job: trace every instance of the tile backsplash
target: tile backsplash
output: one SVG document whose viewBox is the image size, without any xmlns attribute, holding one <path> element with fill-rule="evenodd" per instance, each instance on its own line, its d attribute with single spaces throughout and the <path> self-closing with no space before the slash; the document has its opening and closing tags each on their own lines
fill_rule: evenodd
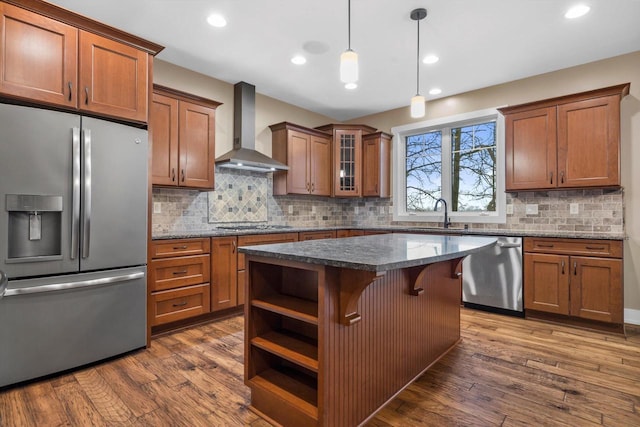
<svg viewBox="0 0 640 427">
<path fill-rule="evenodd" d="M 359 199 L 310 196 L 300 195 L 274 196 L 272 175 L 216 168 L 216 187 L 214 191 L 202 192 L 195 190 L 153 188 L 153 205 L 160 203 L 161 212 L 152 214 L 152 233 L 154 237 L 205 232 L 215 229 L 217 225 L 240 224 L 249 222 L 308 227 L 413 225 L 425 227 L 439 226 L 439 223 L 397 223 L 392 221 L 392 199 L 364 198 Z M 623 215 L 623 190 L 584 190 L 507 193 L 507 203 L 513 206 L 513 214 L 507 215 L 507 224 L 469 224 L 469 228 L 481 230 L 486 229 L 563 232 L 620 233 L 624 232 Z M 536 205 L 538 214 L 526 214 L 526 205 Z M 571 204 L 577 205 L 577 213 L 570 213 Z"/>
</svg>

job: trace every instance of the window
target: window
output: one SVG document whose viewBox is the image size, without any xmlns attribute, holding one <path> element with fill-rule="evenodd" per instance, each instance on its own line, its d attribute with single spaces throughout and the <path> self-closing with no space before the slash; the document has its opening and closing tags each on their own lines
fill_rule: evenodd
<svg viewBox="0 0 640 427">
<path fill-rule="evenodd" d="M 503 172 L 503 120 L 496 110 L 485 110 L 477 112 L 431 121 L 418 123 L 394 128 L 394 150 L 395 180 L 394 221 L 442 221 L 442 212 L 434 212 L 435 201 L 441 198 L 446 200 L 452 222 L 505 222 L 504 208 L 505 204 Z"/>
</svg>

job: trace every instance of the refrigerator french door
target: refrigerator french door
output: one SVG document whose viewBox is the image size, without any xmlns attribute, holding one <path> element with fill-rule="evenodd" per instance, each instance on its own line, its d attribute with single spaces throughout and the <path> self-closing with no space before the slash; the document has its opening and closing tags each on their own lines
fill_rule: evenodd
<svg viewBox="0 0 640 427">
<path fill-rule="evenodd" d="M 0 203 L 5 204 L 0 211 L 0 268 L 8 279 L 0 295 L 0 387 L 96 361 L 144 346 L 146 342 L 146 277 L 148 136 L 146 130 L 89 117 L 22 106 L 0 104 Z"/>
</svg>

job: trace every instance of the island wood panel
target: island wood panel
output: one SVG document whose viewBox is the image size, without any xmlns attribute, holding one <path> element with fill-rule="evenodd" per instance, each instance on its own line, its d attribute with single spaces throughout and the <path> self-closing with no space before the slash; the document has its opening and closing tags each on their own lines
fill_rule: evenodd
<svg viewBox="0 0 640 427">
<path fill-rule="evenodd" d="M 319 358 L 320 365 L 318 391 L 319 424 L 327 426 L 351 426 L 361 424 L 427 369 L 460 340 L 460 279 L 452 278 L 458 259 L 429 265 L 418 286 L 425 290 L 421 295 L 413 296 L 408 291 L 413 285 L 407 270 L 392 270 L 372 283 L 361 295 L 358 307 L 361 321 L 345 328 L 339 321 L 336 302 L 339 296 L 338 276 L 340 270 L 329 268 L 327 289 L 320 301 Z"/>
</svg>

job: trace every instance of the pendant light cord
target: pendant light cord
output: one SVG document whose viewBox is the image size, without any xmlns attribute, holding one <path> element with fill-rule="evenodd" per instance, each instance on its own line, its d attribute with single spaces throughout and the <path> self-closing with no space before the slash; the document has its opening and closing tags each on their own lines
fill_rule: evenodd
<svg viewBox="0 0 640 427">
<path fill-rule="evenodd" d="M 350 35 L 351 13 L 351 8 L 350 6 L 351 2 L 352 1 L 348 0 L 348 48 L 349 52 L 351 50 L 350 45 Z"/>
<path fill-rule="evenodd" d="M 420 41 L 419 36 L 420 38 L 420 34 L 419 25 L 420 21 L 418 18 L 417 23 L 417 47 L 416 62 L 416 66 L 417 82 L 416 95 L 419 95 L 419 57 Z"/>
</svg>

